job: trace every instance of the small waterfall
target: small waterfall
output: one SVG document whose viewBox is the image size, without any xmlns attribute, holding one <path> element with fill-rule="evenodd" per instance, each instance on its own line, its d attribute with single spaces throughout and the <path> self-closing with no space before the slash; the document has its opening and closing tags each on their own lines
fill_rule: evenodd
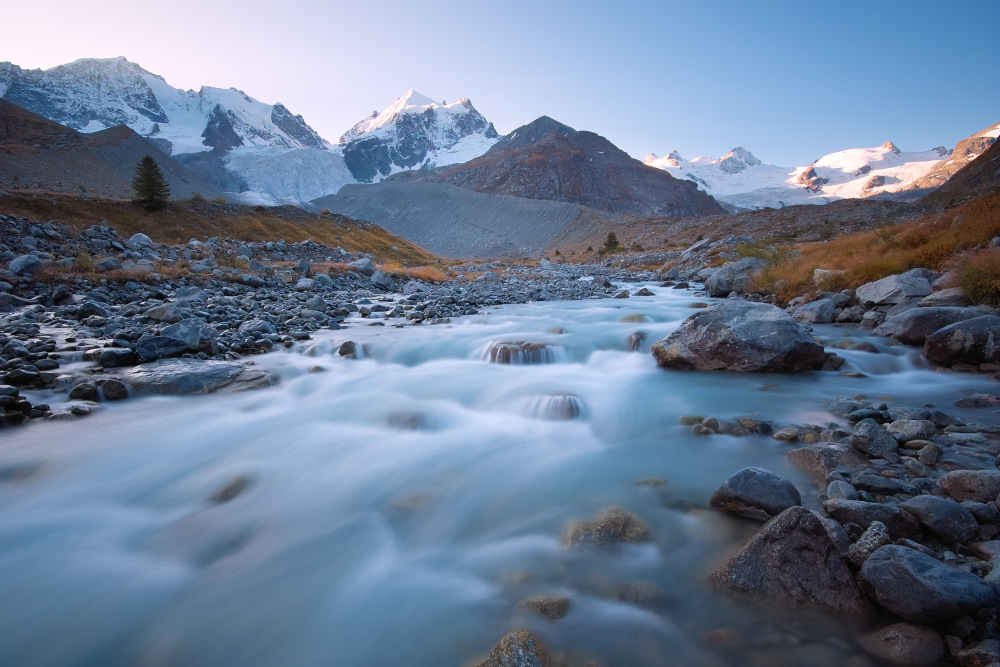
<svg viewBox="0 0 1000 667">
<path fill-rule="evenodd" d="M 583 413 L 583 404 L 580 398 L 572 394 L 556 394 L 536 397 L 529 402 L 528 412 L 532 417 L 551 420 L 571 420 L 580 417 Z"/>
<path fill-rule="evenodd" d="M 488 349 L 488 358 L 491 363 L 502 364 L 523 365 L 547 364 L 556 362 L 555 352 L 551 344 L 523 341 L 515 342 L 496 342 L 491 344 Z"/>
</svg>

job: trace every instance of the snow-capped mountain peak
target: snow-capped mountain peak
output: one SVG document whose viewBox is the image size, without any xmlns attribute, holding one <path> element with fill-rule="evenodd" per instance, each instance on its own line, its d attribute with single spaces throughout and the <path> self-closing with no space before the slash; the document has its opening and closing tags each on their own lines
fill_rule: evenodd
<svg viewBox="0 0 1000 667">
<path fill-rule="evenodd" d="M 382 111 L 360 121 L 341 136 L 340 141 L 348 167 L 359 182 L 377 181 L 399 171 L 465 162 L 485 153 L 499 137 L 494 128 L 473 106 L 469 98 L 462 98 L 450 103 L 444 101 L 438 103 L 411 88 Z"/>
<path fill-rule="evenodd" d="M 718 164 L 720 169 L 726 173 L 733 174 L 741 172 L 749 167 L 758 166 L 762 164 L 760 160 L 754 156 L 751 152 L 741 146 L 733 149 L 728 153 L 714 162 Z M 680 159 L 679 155 L 674 160 Z"/>
<path fill-rule="evenodd" d="M 900 149 L 897 147 L 895 145 L 891 140 L 887 140 L 884 144 L 882 144 L 880 148 L 890 151 L 898 155 L 901 153 Z"/>
</svg>

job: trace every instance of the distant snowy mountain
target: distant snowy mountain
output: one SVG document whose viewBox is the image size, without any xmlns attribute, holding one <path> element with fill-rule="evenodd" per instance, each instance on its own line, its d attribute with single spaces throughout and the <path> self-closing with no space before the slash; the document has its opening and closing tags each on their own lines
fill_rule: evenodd
<svg viewBox="0 0 1000 667">
<path fill-rule="evenodd" d="M 904 152 L 888 141 L 880 147 L 851 149 L 827 155 L 809 165 L 791 168 L 765 164 L 744 148 L 738 147 L 719 159 L 700 157 L 687 161 L 674 151 L 662 158 L 650 153 L 643 161 L 648 165 L 663 169 L 675 176 L 696 182 L 700 187 L 720 201 L 743 208 L 756 209 L 767 207 L 777 208 L 798 204 L 822 204 L 839 199 L 867 197 L 899 193 L 929 173 L 952 153 L 942 146 L 925 152 Z"/>
<path fill-rule="evenodd" d="M 406 170 L 462 163 L 484 154 L 500 138 L 495 129 L 473 106 L 470 100 L 463 98 L 449 104 L 445 102 L 438 103 L 410 89 L 381 112 L 360 121 L 340 138 L 346 164 L 352 175 L 360 182 L 368 183 L 380 181 L 391 174 Z"/>
</svg>

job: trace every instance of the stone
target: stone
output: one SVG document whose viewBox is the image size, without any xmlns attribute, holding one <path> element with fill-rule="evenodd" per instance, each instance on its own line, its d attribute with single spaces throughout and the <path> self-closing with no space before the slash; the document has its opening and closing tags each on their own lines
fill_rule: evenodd
<svg viewBox="0 0 1000 667">
<path fill-rule="evenodd" d="M 370 258 L 364 257 L 347 264 L 347 269 L 361 274 L 362 275 L 370 277 L 374 274 L 375 270 L 374 264 Z"/>
<path fill-rule="evenodd" d="M 228 392 L 265 387 L 277 383 L 277 378 L 268 372 L 239 363 L 213 360 L 206 361 L 182 359 L 167 359 L 134 367 L 124 372 L 121 377 L 140 394 L 178 395 L 191 394 L 200 394 L 221 391 Z"/>
<path fill-rule="evenodd" d="M 742 292 L 748 289 L 754 277 L 760 275 L 768 265 L 765 261 L 759 258 L 747 257 L 725 265 L 714 272 L 705 282 L 705 289 L 710 297 L 726 297 L 732 292 Z"/>
<path fill-rule="evenodd" d="M 198 318 L 187 318 L 163 328 L 161 335 L 181 341 L 187 346 L 187 350 L 195 352 L 204 352 L 211 355 L 218 354 L 219 350 L 214 331 L 202 320 Z"/>
<path fill-rule="evenodd" d="M 862 566 L 865 560 L 878 549 L 892 542 L 887 527 L 879 521 L 873 521 L 855 543 L 851 545 L 847 552 L 848 559 L 858 567 Z"/>
<path fill-rule="evenodd" d="M 921 307 L 938 307 L 942 306 L 963 307 L 970 305 L 970 301 L 961 287 L 954 287 L 940 290 L 922 298 L 917 305 Z"/>
<path fill-rule="evenodd" d="M 557 620 L 562 618 L 568 613 L 570 605 L 570 598 L 563 596 L 536 596 L 524 600 L 518 604 L 519 607 L 530 609 L 552 620 Z"/>
<path fill-rule="evenodd" d="M 957 470 L 946 473 L 939 481 L 940 488 L 950 497 L 958 501 L 970 500 L 984 503 L 996 500 L 1000 492 L 1000 470 Z"/>
<path fill-rule="evenodd" d="M 353 341 L 347 341 L 342 343 L 338 349 L 338 355 L 350 359 L 354 359 L 359 357 L 362 348 L 359 344 Z"/>
<path fill-rule="evenodd" d="M 911 272 L 894 275 L 858 287 L 855 292 L 857 299 L 866 307 L 894 304 L 897 304 L 911 297 L 923 297 L 929 295 L 933 289 L 927 279 Z"/>
<path fill-rule="evenodd" d="M 923 355 L 929 360 L 946 365 L 961 363 L 971 364 L 994 363 L 1000 362 L 1000 317 L 993 315 L 986 315 L 969 319 L 946 326 L 927 336 L 923 349 Z"/>
<path fill-rule="evenodd" d="M 109 314 L 107 310 L 101 305 L 92 301 L 85 301 L 77 307 L 75 315 L 76 319 L 83 320 L 92 317 L 96 317 L 107 318 Z"/>
<path fill-rule="evenodd" d="M 790 507 L 801 505 L 801 496 L 791 481 L 761 468 L 750 467 L 739 471 L 733 475 L 711 496 L 710 505 L 716 508 L 760 521 L 765 521 L 779 514 Z"/>
<path fill-rule="evenodd" d="M 277 332 L 275 325 L 265 319 L 257 318 L 253 318 L 241 324 L 238 330 L 240 334 L 273 334 Z"/>
<path fill-rule="evenodd" d="M 169 336 L 149 336 L 138 340 L 135 351 L 140 363 L 148 363 L 159 359 L 175 357 L 189 351 L 188 343 Z"/>
<path fill-rule="evenodd" d="M 977 308 L 945 307 L 917 307 L 891 317 L 874 329 L 873 334 L 881 336 L 892 337 L 906 344 L 913 345 L 923 345 L 927 337 L 945 326 L 968 320 L 988 314 L 983 309 Z"/>
<path fill-rule="evenodd" d="M 114 257 L 105 257 L 93 262 L 93 268 L 99 272 L 107 272 L 121 269 L 122 265 L 121 261 Z"/>
<path fill-rule="evenodd" d="M 127 241 L 128 246 L 135 249 L 143 249 L 151 247 L 153 243 L 152 239 L 144 233 L 135 233 Z"/>
<path fill-rule="evenodd" d="M 890 423 L 885 430 L 896 437 L 898 441 L 906 442 L 913 440 L 928 440 L 936 435 L 937 429 L 933 422 L 929 420 L 911 419 L 900 419 Z"/>
<path fill-rule="evenodd" d="M 824 323 L 831 323 L 836 315 L 836 307 L 834 303 L 831 299 L 823 298 L 803 305 L 797 308 L 792 315 L 795 320 L 803 324 Z"/>
<path fill-rule="evenodd" d="M 552 348 L 546 343 L 537 343 L 526 341 L 517 341 L 515 342 L 497 342 L 490 345 L 488 352 L 490 363 L 505 364 L 541 364 L 554 362 L 554 354 Z"/>
<path fill-rule="evenodd" d="M 962 667 L 996 667 L 1000 662 L 1000 640 L 993 638 L 989 638 L 958 651 L 957 656 L 959 663 Z"/>
<path fill-rule="evenodd" d="M 243 493 L 249 486 L 251 482 L 250 478 L 244 475 L 240 475 L 233 478 L 211 496 L 210 501 L 220 504 L 231 501 Z"/>
<path fill-rule="evenodd" d="M 875 552 L 864 562 L 859 575 L 863 586 L 881 606 L 907 621 L 929 624 L 947 621 L 997 603 L 999 596 L 993 587 L 974 574 L 943 563 L 921 552 L 899 545 L 886 545 Z"/>
<path fill-rule="evenodd" d="M 767 522 L 760 531 L 739 548 L 736 554 L 709 577 L 713 585 L 732 594 L 757 600 L 770 600 L 789 607 L 818 607 L 857 621 L 868 621 L 875 611 L 856 582 L 842 549 L 846 535 L 831 536 L 831 530 L 819 515 L 802 507 L 791 507 Z"/>
<path fill-rule="evenodd" d="M 613 508 L 605 511 L 595 522 L 580 522 L 572 524 L 566 532 L 563 538 L 564 546 L 573 548 L 587 546 L 610 547 L 626 543 L 640 543 L 649 540 L 649 531 L 643 522 L 618 508 Z"/>
<path fill-rule="evenodd" d="M 856 450 L 872 457 L 882 457 L 898 449 L 898 444 L 895 438 L 879 425 L 874 419 L 867 418 L 857 422 L 849 444 Z"/>
<path fill-rule="evenodd" d="M 395 282 L 390 275 L 381 270 L 377 270 L 370 277 L 372 285 L 386 291 L 393 291 L 395 288 Z"/>
<path fill-rule="evenodd" d="M 69 400 L 98 401 L 99 396 L 96 384 L 92 382 L 81 382 L 73 387 L 68 396 Z"/>
<path fill-rule="evenodd" d="M 794 442 L 800 438 L 800 432 L 795 426 L 785 426 L 776 430 L 772 435 L 772 439 L 787 442 Z"/>
<path fill-rule="evenodd" d="M 895 505 L 886 503 L 868 502 L 862 500 L 828 499 L 822 503 L 823 509 L 829 517 L 844 525 L 853 523 L 867 529 L 874 521 L 878 521 L 885 525 L 892 537 L 897 538 L 919 538 L 921 534 L 920 526 L 916 518 Z"/>
<path fill-rule="evenodd" d="M 943 663 L 946 652 L 946 645 L 940 633 L 932 628 L 904 622 L 899 622 L 858 638 L 858 645 L 873 657 L 892 667 L 937 667 Z"/>
<path fill-rule="evenodd" d="M 177 306 L 171 303 L 166 303 L 151 308 L 145 311 L 143 315 L 156 321 L 171 324 L 179 322 L 188 315 Z"/>
<path fill-rule="evenodd" d="M 827 485 L 826 492 L 827 497 L 833 499 L 837 499 L 858 500 L 858 493 L 856 488 L 847 482 L 842 480 L 833 480 Z"/>
<path fill-rule="evenodd" d="M 915 516 L 923 527 L 946 542 L 953 543 L 963 543 L 974 538 L 978 534 L 979 525 L 975 518 L 970 511 L 955 501 L 938 496 L 926 495 L 920 495 L 904 502 L 901 506 L 903 510 Z"/>
<path fill-rule="evenodd" d="M 481 663 L 476 667 L 550 667 L 551 663 L 546 648 L 539 638 L 527 630 L 517 630 L 504 636 L 494 648 L 486 661 Z"/>
<path fill-rule="evenodd" d="M 41 271 L 45 264 L 36 255 L 22 255 L 10 260 L 8 264 L 8 269 L 15 274 L 19 276 L 24 276 L 33 275 Z"/>
<path fill-rule="evenodd" d="M 97 354 L 97 361 L 102 367 L 106 368 L 132 366 L 138 362 L 138 358 L 136 354 L 133 350 L 126 348 L 101 348 Z"/>
<path fill-rule="evenodd" d="M 811 473 L 818 479 L 825 483 L 830 474 L 837 470 L 841 469 L 851 472 L 859 471 L 867 468 L 868 464 L 865 458 L 859 453 L 848 445 L 843 443 L 831 443 L 825 442 L 794 449 L 787 451 L 787 457 L 796 465 Z"/>
<path fill-rule="evenodd" d="M 116 378 L 103 378 L 96 381 L 97 388 L 105 400 L 112 401 L 125 400 L 128 396 L 128 387 L 120 380 Z"/>
<path fill-rule="evenodd" d="M 823 366 L 826 358 L 823 348 L 805 329 L 782 310 L 773 305 L 731 300 L 718 303 L 687 318 L 675 332 L 653 345 L 652 352 L 660 366 L 668 369 L 725 370 L 740 372 L 792 372 L 817 370 Z"/>
</svg>

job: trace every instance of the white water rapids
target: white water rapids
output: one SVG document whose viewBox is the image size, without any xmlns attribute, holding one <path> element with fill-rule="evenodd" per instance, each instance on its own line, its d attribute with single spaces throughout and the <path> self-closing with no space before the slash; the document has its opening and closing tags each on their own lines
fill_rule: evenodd
<svg viewBox="0 0 1000 667">
<path fill-rule="evenodd" d="M 790 664 L 841 666 L 855 651 L 846 631 L 800 627 L 801 619 L 770 619 L 711 594 L 703 579 L 756 525 L 707 509 L 707 498 L 730 474 L 754 464 L 794 480 L 808 506 L 821 488 L 785 460 L 789 445 L 762 436 L 694 435 L 677 421 L 685 413 L 729 419 L 753 415 L 780 425 L 845 423 L 824 410 L 834 397 L 861 394 L 909 407 L 933 402 L 946 412 L 981 419 L 950 407 L 956 397 L 989 388 L 982 376 L 938 373 L 920 363 L 918 352 L 849 328 L 815 327 L 826 343 L 845 337 L 873 342 L 883 353 L 837 351 L 869 378 L 850 378 L 827 372 L 792 376 L 673 372 L 658 369 L 648 349 L 691 314 L 692 292 L 650 286 L 656 297 L 506 306 L 432 327 L 368 327 L 363 319 L 292 348 L 252 359 L 283 379 L 273 388 L 231 395 L 141 398 L 110 404 L 81 421 L 36 423 L 0 432 L 0 666 L 312 666 L 476 664 L 508 630 L 529 628 L 574 665 L 596 658 L 603 665 L 743 665 L 776 651 Z M 565 549 L 560 536 L 574 520 L 590 520 L 608 507 L 622 507 L 649 525 L 652 541 L 611 550 Z M 554 351 L 545 365 L 489 364 L 488 346 L 496 341 L 549 343 Z M 571 598 L 569 614 L 555 622 L 516 606 L 528 596 L 555 594 Z M 218 504 L 211 497 L 238 476 L 248 483 L 234 499 Z M 335 352 L 346 339 L 365 345 L 363 359 L 345 359 Z M 638 605 L 622 590 L 663 591 Z M 627 352 L 627 340 L 637 330 L 647 334 L 639 352 Z M 57 404 L 66 397 L 38 394 L 31 398 Z"/>
</svg>

